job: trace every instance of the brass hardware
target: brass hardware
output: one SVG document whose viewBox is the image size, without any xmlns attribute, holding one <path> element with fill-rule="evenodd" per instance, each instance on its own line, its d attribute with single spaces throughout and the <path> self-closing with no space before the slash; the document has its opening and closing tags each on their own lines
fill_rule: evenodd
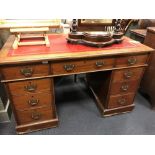
<svg viewBox="0 0 155 155">
<path fill-rule="evenodd" d="M 118 103 L 121 105 L 125 105 L 126 103 L 126 99 L 124 98 L 122 98 L 118 100 Z"/>
<path fill-rule="evenodd" d="M 41 114 L 38 112 L 33 112 L 31 116 L 31 118 L 35 120 L 39 120 L 41 118 Z"/>
<path fill-rule="evenodd" d="M 104 61 L 97 61 L 96 64 L 97 67 L 101 67 L 104 66 L 105 62 L 104 64 Z"/>
<path fill-rule="evenodd" d="M 135 57 L 131 57 L 129 58 L 128 59 L 128 65 L 132 65 L 136 64 L 137 60 Z"/>
<path fill-rule="evenodd" d="M 24 68 L 20 70 L 21 74 L 25 76 L 26 77 L 31 77 L 33 73 L 33 69 L 31 68 Z"/>
<path fill-rule="evenodd" d="M 127 79 L 132 77 L 133 73 L 134 72 L 128 71 L 126 72 L 124 72 L 124 77 Z"/>
<path fill-rule="evenodd" d="M 64 69 L 68 72 L 68 71 L 72 71 L 75 67 L 75 65 L 71 64 L 66 64 L 68 65 L 64 65 Z"/>
<path fill-rule="evenodd" d="M 125 84 L 124 83 L 121 87 L 122 92 L 123 91 L 127 91 L 129 87 L 129 85 Z"/>
<path fill-rule="evenodd" d="M 26 91 L 30 92 L 34 92 L 37 88 L 37 85 L 33 84 L 29 84 L 31 85 L 28 85 L 24 87 Z"/>
<path fill-rule="evenodd" d="M 39 100 L 37 99 L 30 99 L 28 102 L 29 105 L 34 106 L 38 104 L 39 102 Z"/>
</svg>

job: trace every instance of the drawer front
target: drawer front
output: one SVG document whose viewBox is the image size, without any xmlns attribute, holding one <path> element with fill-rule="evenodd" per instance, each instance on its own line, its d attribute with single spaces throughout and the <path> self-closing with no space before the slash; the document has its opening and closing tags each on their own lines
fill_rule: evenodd
<svg viewBox="0 0 155 155">
<path fill-rule="evenodd" d="M 50 92 L 48 93 L 39 93 L 31 95 L 14 96 L 12 98 L 14 106 L 16 110 L 27 110 L 36 108 L 40 107 L 51 106 L 52 104 L 52 100 L 53 102 L 52 98 L 53 98 L 51 93 Z"/>
<path fill-rule="evenodd" d="M 132 80 L 140 79 L 144 69 L 142 68 L 131 68 L 129 69 L 115 70 L 113 76 L 113 82 L 127 81 Z"/>
<path fill-rule="evenodd" d="M 4 79 L 9 80 L 14 79 L 27 78 L 34 77 L 45 76 L 49 74 L 49 65 L 47 64 L 39 64 L 37 65 L 24 65 L 13 67 L 5 67 L 1 68 L 1 71 Z"/>
<path fill-rule="evenodd" d="M 42 108 L 38 108 L 34 110 L 18 111 L 16 111 L 17 121 L 18 125 L 32 123 L 43 121 L 48 120 L 55 118 L 54 109 L 53 111 L 52 107 L 46 107 Z"/>
<path fill-rule="evenodd" d="M 121 57 L 116 59 L 116 67 L 124 67 L 131 66 L 142 65 L 146 64 L 148 56 L 149 55 L 135 55 L 137 56 L 133 56 Z"/>
<path fill-rule="evenodd" d="M 110 96 L 110 97 L 109 101 L 108 106 L 109 109 L 114 108 L 125 106 L 133 104 L 134 94 L 135 93 L 132 93 L 124 95 Z"/>
<path fill-rule="evenodd" d="M 110 94 L 112 95 L 121 94 L 134 92 L 133 93 L 137 90 L 139 84 L 139 80 L 135 80 L 135 81 L 126 82 L 122 82 L 112 83 L 111 90 L 110 89 Z"/>
<path fill-rule="evenodd" d="M 109 69 L 113 67 L 114 65 L 114 59 L 112 58 L 108 58 L 104 59 L 100 59 L 88 60 L 70 61 L 62 62 L 58 63 L 54 63 L 51 65 L 54 76 L 56 73 L 56 75 L 61 74 L 67 74 L 83 72 L 89 71 L 93 71 L 106 69 L 110 68 Z"/>
<path fill-rule="evenodd" d="M 27 94 L 31 94 L 41 92 L 50 91 L 51 89 L 51 80 L 49 79 L 40 79 L 38 80 L 30 80 L 19 82 L 14 82 L 8 83 L 8 87 L 11 93 L 11 95 L 15 95 L 18 96 Z"/>
</svg>

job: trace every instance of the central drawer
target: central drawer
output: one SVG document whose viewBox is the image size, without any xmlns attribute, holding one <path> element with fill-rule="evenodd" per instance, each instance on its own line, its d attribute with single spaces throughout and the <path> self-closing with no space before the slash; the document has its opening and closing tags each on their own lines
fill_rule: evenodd
<svg viewBox="0 0 155 155">
<path fill-rule="evenodd" d="M 38 108 L 34 110 L 18 111 L 16 111 L 17 119 L 17 121 L 18 125 L 32 123 L 43 121 L 53 119 L 56 117 L 55 114 L 54 109 L 51 108 L 53 107 L 46 107 L 42 108 Z"/>
<path fill-rule="evenodd" d="M 18 96 L 27 94 L 31 94 L 41 92 L 50 91 L 51 89 L 51 80 L 49 79 L 40 79 L 38 80 L 30 80 L 19 82 L 14 82 L 8 83 L 8 87 L 11 93 L 11 95 L 15 95 Z"/>
<path fill-rule="evenodd" d="M 12 99 L 14 106 L 16 110 L 27 110 L 36 108 L 41 107 L 50 106 L 54 103 L 51 102 L 53 102 L 52 98 L 53 99 L 51 92 L 47 92 L 49 93 L 35 93 L 32 95 L 27 95 L 17 96 L 13 96 Z"/>
<path fill-rule="evenodd" d="M 82 72 L 102 70 L 107 69 L 111 69 L 114 65 L 114 59 L 112 58 L 103 58 L 105 59 L 101 59 L 85 60 L 81 60 L 69 61 L 56 63 L 52 63 L 51 66 L 52 71 L 54 75 L 58 75 L 61 74 L 61 75 L 78 73 Z"/>
</svg>

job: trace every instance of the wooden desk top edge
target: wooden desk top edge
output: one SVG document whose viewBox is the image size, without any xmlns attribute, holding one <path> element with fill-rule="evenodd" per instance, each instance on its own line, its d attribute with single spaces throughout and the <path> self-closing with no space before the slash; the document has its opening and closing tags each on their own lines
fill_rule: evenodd
<svg viewBox="0 0 155 155">
<path fill-rule="evenodd" d="M 29 63 L 45 61 L 54 61 L 72 59 L 85 58 L 89 58 L 105 56 L 123 55 L 134 54 L 138 54 L 147 53 L 155 51 L 155 50 L 145 45 L 141 44 L 141 47 L 131 48 L 118 49 L 106 50 L 98 51 L 94 52 L 90 51 L 83 52 L 69 53 L 49 54 L 30 55 L 24 56 L 19 56 L 7 57 L 8 53 L 8 52 L 12 46 L 13 43 L 15 38 L 13 35 L 11 35 L 1 50 L 0 55 L 0 65 L 12 64 Z"/>
</svg>

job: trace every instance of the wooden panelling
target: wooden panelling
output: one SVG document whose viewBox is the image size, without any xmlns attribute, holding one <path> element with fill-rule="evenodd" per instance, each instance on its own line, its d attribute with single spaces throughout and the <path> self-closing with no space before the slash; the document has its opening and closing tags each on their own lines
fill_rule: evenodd
<svg viewBox="0 0 155 155">
<path fill-rule="evenodd" d="M 94 71 L 108 69 L 109 67 L 109 69 L 113 68 L 114 63 L 114 59 L 112 58 L 106 58 L 108 59 L 104 58 L 106 59 L 99 59 L 87 60 L 71 61 L 62 62 L 58 63 L 54 63 L 51 65 L 54 76 L 56 73 L 56 75 L 61 74 L 68 74 L 84 72 L 90 71 Z"/>
<path fill-rule="evenodd" d="M 47 64 L 36 64 L 32 65 L 21 65 L 15 66 L 3 67 L 2 66 L 1 71 L 3 75 L 3 78 L 7 80 L 14 79 L 27 78 L 34 77 L 45 76 L 49 74 L 49 65 Z"/>
</svg>

